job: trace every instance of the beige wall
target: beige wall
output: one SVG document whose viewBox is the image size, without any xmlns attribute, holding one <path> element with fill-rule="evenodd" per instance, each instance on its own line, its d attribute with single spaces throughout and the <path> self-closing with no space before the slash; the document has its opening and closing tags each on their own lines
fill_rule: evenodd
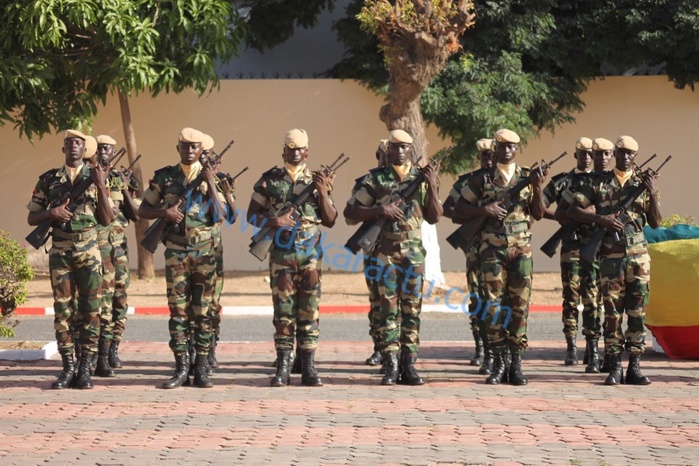
<svg viewBox="0 0 699 466">
<path fill-rule="evenodd" d="M 304 128 L 310 133 L 310 168 L 331 162 L 343 151 L 352 160 L 340 170 L 334 192 L 335 202 L 342 211 L 354 180 L 373 164 L 376 144 L 387 132 L 377 116 L 382 100 L 354 82 L 329 80 L 231 80 L 222 82 L 220 90 L 200 99 L 193 93 L 161 96 L 155 99 L 143 94 L 132 99 L 131 106 L 144 176 L 149 177 L 155 169 L 179 161 L 175 147 L 178 131 L 185 126 L 192 126 L 213 135 L 220 151 L 231 138 L 237 141 L 224 160 L 224 170 L 234 174 L 247 165 L 251 169 L 238 180 L 236 191 L 239 208 L 246 209 L 253 184 L 262 172 L 281 161 L 281 148 L 284 131 L 295 127 Z M 587 109 L 577 117 L 577 123 L 559 128 L 554 135 L 546 133 L 522 149 L 518 162 L 527 165 L 541 158 L 548 159 L 566 149 L 572 154 L 574 141 L 581 136 L 614 138 L 622 133 L 632 135 L 639 141 L 641 161 L 656 151 L 661 156 L 673 153 L 674 159 L 666 168 L 659 183 L 664 213 L 699 216 L 699 208 L 692 197 L 696 192 L 693 169 L 698 167 L 691 148 L 695 122 L 699 120 L 699 95 L 688 91 L 677 91 L 664 77 L 613 77 L 592 84 L 584 97 Z M 44 171 L 62 164 L 61 135 L 46 137 L 33 145 L 19 138 L 17 132 L 7 126 L 0 129 L 0 139 L 6 154 L 2 168 L 0 229 L 9 231 L 20 242 L 30 230 L 26 223 L 26 206 L 37 178 Z M 267 268 L 247 252 L 251 229 L 241 231 L 241 221 L 224 231 L 226 269 L 258 270 Z M 100 112 L 92 134 L 107 133 L 123 144 L 118 101 L 112 97 Z M 534 226 L 535 262 L 538 271 L 557 270 L 557 262 L 539 253 L 538 248 L 555 229 L 550 221 Z M 447 221 L 438 223 L 444 270 L 463 270 L 463 257 L 442 240 L 455 228 Z M 329 231 L 326 244 L 330 255 L 343 253 L 338 249 L 354 231 L 340 219 L 336 227 Z M 427 135 L 433 152 L 447 145 L 432 127 Z M 445 197 L 453 181 L 452 177 L 443 177 L 441 198 Z M 556 173 L 572 166 L 574 159 L 570 156 L 556 167 Z M 155 254 L 156 268 L 163 268 L 162 248 Z M 337 257 L 329 263 L 331 269 L 343 263 Z M 133 245 L 134 237 L 131 231 L 129 239 Z"/>
</svg>

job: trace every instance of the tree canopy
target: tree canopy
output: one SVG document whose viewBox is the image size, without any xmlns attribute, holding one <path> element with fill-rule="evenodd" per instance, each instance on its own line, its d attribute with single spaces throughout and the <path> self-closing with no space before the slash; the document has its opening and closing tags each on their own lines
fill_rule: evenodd
<svg viewBox="0 0 699 466">
<path fill-rule="evenodd" d="M 470 167 L 476 154 L 475 141 L 490 136 L 501 126 L 518 131 L 524 141 L 533 138 L 541 130 L 554 130 L 559 125 L 574 121 L 575 114 L 585 107 L 580 97 L 591 79 L 599 78 L 611 70 L 621 71 L 640 66 L 660 65 L 678 87 L 693 86 L 699 76 L 699 12 L 694 0 L 617 0 L 603 3 L 574 0 L 501 0 L 475 2 L 476 19 L 474 26 L 460 38 L 461 52 L 453 56 L 442 73 L 436 77 L 421 96 L 421 109 L 425 121 L 436 125 L 442 136 L 450 138 L 455 144 L 454 154 L 442 168 L 455 173 Z M 361 30 L 357 17 L 364 2 L 356 0 L 347 7 L 347 17 L 334 25 L 338 35 L 348 48 L 345 58 L 327 73 L 330 77 L 360 80 L 371 89 L 384 94 L 388 91 L 388 76 L 380 54 L 378 41 Z"/>
</svg>

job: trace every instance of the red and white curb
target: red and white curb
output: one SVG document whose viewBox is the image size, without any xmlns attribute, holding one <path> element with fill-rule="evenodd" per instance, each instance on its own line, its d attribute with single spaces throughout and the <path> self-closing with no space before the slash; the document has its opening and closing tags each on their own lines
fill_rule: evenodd
<svg viewBox="0 0 699 466">
<path fill-rule="evenodd" d="M 273 306 L 223 306 L 222 311 L 222 315 L 241 316 L 273 316 Z M 320 305 L 320 313 L 325 315 L 334 314 L 366 314 L 368 311 L 368 305 Z M 169 310 L 167 306 L 147 307 L 128 307 L 127 315 L 169 315 Z M 422 313 L 463 313 L 461 306 L 442 304 L 423 304 L 422 309 Z M 17 315 L 54 315 L 54 311 L 53 307 L 18 307 L 13 314 Z M 543 305 L 531 304 L 529 310 L 531 312 L 559 312 L 563 311 L 560 305 Z"/>
</svg>

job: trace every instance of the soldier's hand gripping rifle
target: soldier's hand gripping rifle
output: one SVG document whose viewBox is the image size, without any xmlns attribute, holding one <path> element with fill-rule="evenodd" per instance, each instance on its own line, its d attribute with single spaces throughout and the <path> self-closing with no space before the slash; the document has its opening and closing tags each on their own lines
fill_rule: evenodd
<svg viewBox="0 0 699 466">
<path fill-rule="evenodd" d="M 143 238 L 140 243 L 142 247 L 153 254 L 157 249 L 158 245 L 161 241 L 167 225 L 170 223 L 167 218 L 162 217 L 155 220 L 146 231 Z M 202 171 L 192 182 L 188 184 L 178 196 L 169 202 L 164 204 L 162 208 L 167 209 L 178 204 L 178 211 L 186 216 L 187 204 L 188 201 L 204 180 Z M 221 153 L 214 156 L 207 164 L 212 167 L 219 163 L 225 154 L 233 144 L 233 139 Z M 180 224 L 176 224 L 174 228 L 180 228 Z"/>
<path fill-rule="evenodd" d="M 354 234 L 346 242 L 345 247 L 355 254 L 360 250 L 364 250 L 367 254 L 371 254 L 385 224 L 390 220 L 386 217 L 379 217 L 375 219 L 364 221 Z M 424 173 L 422 168 L 419 174 L 401 191 L 392 193 L 391 195 L 379 200 L 376 205 L 385 205 L 393 203 L 398 203 L 398 207 L 402 210 L 405 216 L 410 205 L 405 202 L 419 187 L 424 180 Z M 430 160 L 429 164 L 435 165 L 440 163 L 443 158 L 450 153 L 452 149 L 448 149 L 441 154 Z"/>
<path fill-rule="evenodd" d="M 33 230 L 29 234 L 25 239 L 27 243 L 38 249 L 47 242 L 49 236 L 52 228 L 60 227 L 61 223 L 56 222 L 52 219 L 46 219 Z M 64 209 L 72 213 L 76 210 L 76 200 L 86 192 L 93 183 L 92 177 L 88 177 L 83 180 L 77 185 L 72 188 L 67 197 L 56 201 L 49 208 L 53 208 L 63 204 L 66 200 L 71 199 Z M 110 166 L 118 161 L 125 153 L 126 149 L 122 148 L 110 159 L 108 160 L 107 165 Z"/>
<path fill-rule="evenodd" d="M 615 206 L 610 213 L 616 217 L 618 221 L 625 225 L 631 220 L 628 210 L 638 197 L 642 195 L 646 189 L 643 183 L 638 186 L 620 203 Z M 580 250 L 581 257 L 590 262 L 595 262 L 600 247 L 603 240 L 609 230 L 600 226 L 590 239 Z M 672 157 L 670 154 L 657 169 L 653 170 L 649 168 L 642 173 L 642 176 L 649 175 L 656 177 L 662 168 Z M 615 242 L 621 241 L 617 231 L 611 230 Z"/>
<path fill-rule="evenodd" d="M 249 252 L 259 260 L 263 261 L 272 248 L 275 239 L 280 228 L 268 226 L 263 226 L 251 239 L 249 247 Z M 300 193 L 296 194 L 292 200 L 282 205 L 276 213 L 276 216 L 283 216 L 289 213 L 291 220 L 296 221 L 301 217 L 297 208 L 306 201 L 315 189 L 315 183 L 311 182 Z M 350 159 L 342 153 L 330 166 L 322 166 L 321 170 L 326 176 L 335 172 Z"/>
<path fill-rule="evenodd" d="M 580 222 L 571 219 L 560 227 L 541 247 L 540 250 L 550 257 L 554 257 L 558 247 L 562 241 L 571 237 L 580 224 Z M 653 154 L 649 159 L 639 166 L 634 165 L 635 172 L 640 176 L 643 167 L 657 156 L 657 154 Z M 600 212 L 601 216 L 607 213 Z"/>
<path fill-rule="evenodd" d="M 455 249 L 461 249 L 466 253 L 473 244 L 483 225 L 488 217 L 484 215 L 474 217 L 470 220 L 462 225 L 447 238 L 447 242 Z M 488 202 L 488 204 L 500 204 L 502 208 L 508 211 L 512 208 L 516 199 L 519 195 L 521 191 L 528 187 L 531 183 L 532 176 L 535 168 L 546 172 L 551 166 L 567 154 L 566 150 L 560 155 L 549 163 L 542 161 L 542 165 L 534 164 L 531 168 L 531 174 L 526 178 L 521 180 L 509 189 Z"/>
</svg>

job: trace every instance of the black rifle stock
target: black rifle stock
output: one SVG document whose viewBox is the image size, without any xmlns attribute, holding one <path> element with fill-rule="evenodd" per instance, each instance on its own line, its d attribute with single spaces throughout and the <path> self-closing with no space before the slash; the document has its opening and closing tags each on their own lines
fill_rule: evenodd
<svg viewBox="0 0 699 466">
<path fill-rule="evenodd" d="M 631 220 L 628 209 L 638 197 L 642 195 L 645 190 L 645 186 L 641 183 L 618 205 L 609 212 L 616 216 L 619 221 L 625 225 Z M 600 247 L 603 240 L 608 231 L 606 228 L 598 228 L 591 238 L 581 249 L 580 253 L 582 258 L 590 262 L 595 262 Z M 655 170 L 647 169 L 647 172 L 655 176 L 672 157 L 670 154 L 661 165 Z M 610 231 L 614 236 L 614 242 L 621 241 L 617 231 Z"/>
<path fill-rule="evenodd" d="M 347 241 L 345 247 L 355 254 L 360 250 L 364 250 L 367 254 L 372 254 L 374 247 L 385 224 L 389 219 L 385 217 L 380 217 L 376 219 L 365 221 Z M 384 205 L 399 201 L 403 201 L 411 196 L 424 180 L 424 175 L 422 171 L 402 190 L 379 202 L 379 205 Z M 451 152 L 451 148 L 428 162 L 431 164 L 439 164 L 443 158 Z M 405 215 L 408 206 L 404 201 L 400 206 Z"/>
<path fill-rule="evenodd" d="M 251 242 L 249 246 L 249 252 L 259 260 L 263 261 L 271 249 L 279 228 L 269 227 L 263 227 L 251 238 Z M 300 217 L 297 208 L 306 201 L 315 189 L 315 184 L 312 182 L 299 193 L 290 201 L 284 204 L 277 212 L 277 216 L 281 216 L 291 211 L 291 219 L 295 221 Z M 343 153 L 329 166 L 321 166 L 321 169 L 326 175 L 337 170 L 349 160 Z"/>
<path fill-rule="evenodd" d="M 151 224 L 144 234 L 144 236 L 140 243 L 143 248 L 152 254 L 156 251 L 158 246 L 162 240 L 166 227 L 170 222 L 165 218 L 158 218 Z M 163 206 L 163 210 L 179 203 L 178 210 L 181 213 L 186 215 L 187 205 L 186 201 L 190 198 L 192 194 L 204 181 L 202 173 L 201 173 L 189 184 L 188 184 L 179 196 Z M 209 164 L 213 166 L 219 163 L 227 150 L 233 145 L 234 141 L 231 141 L 227 147 L 219 154 L 215 155 L 213 159 Z M 179 227 L 178 223 L 175 227 Z"/>
<path fill-rule="evenodd" d="M 484 216 L 477 216 L 462 225 L 445 240 L 455 249 L 460 249 L 466 252 L 470 249 L 474 242 L 484 223 L 488 217 Z M 513 201 L 520 192 L 530 185 L 531 181 L 531 174 L 526 178 L 521 180 L 509 189 L 488 202 L 488 204 L 499 203 L 504 209 L 509 210 L 514 205 Z M 541 166 L 537 167 L 537 163 L 531 166 L 532 173 L 535 168 L 539 168 L 543 170 L 547 170 L 556 162 L 566 155 L 568 151 L 565 151 L 552 161 L 547 163 L 542 161 Z"/>
<path fill-rule="evenodd" d="M 574 233 L 580 224 L 581 223 L 571 219 L 569 222 L 563 225 L 541 246 L 540 250 L 545 253 L 549 257 L 553 257 L 562 241 L 571 237 Z M 636 173 L 640 174 L 643 167 L 657 156 L 657 154 L 653 154 L 652 156 L 639 166 L 634 166 Z"/>
<path fill-rule="evenodd" d="M 60 222 L 54 222 L 54 219 L 47 219 L 40 224 L 25 237 L 25 241 L 37 250 L 48 241 L 52 228 L 58 226 Z M 76 199 L 83 195 L 93 183 L 92 177 L 88 177 L 72 188 L 67 197 L 54 203 L 50 208 L 56 207 L 62 204 L 67 199 L 71 199 L 65 209 L 72 213 L 76 207 Z M 121 157 L 125 153 L 125 149 L 123 148 L 109 160 L 107 165 L 111 165 L 114 160 Z"/>
</svg>

